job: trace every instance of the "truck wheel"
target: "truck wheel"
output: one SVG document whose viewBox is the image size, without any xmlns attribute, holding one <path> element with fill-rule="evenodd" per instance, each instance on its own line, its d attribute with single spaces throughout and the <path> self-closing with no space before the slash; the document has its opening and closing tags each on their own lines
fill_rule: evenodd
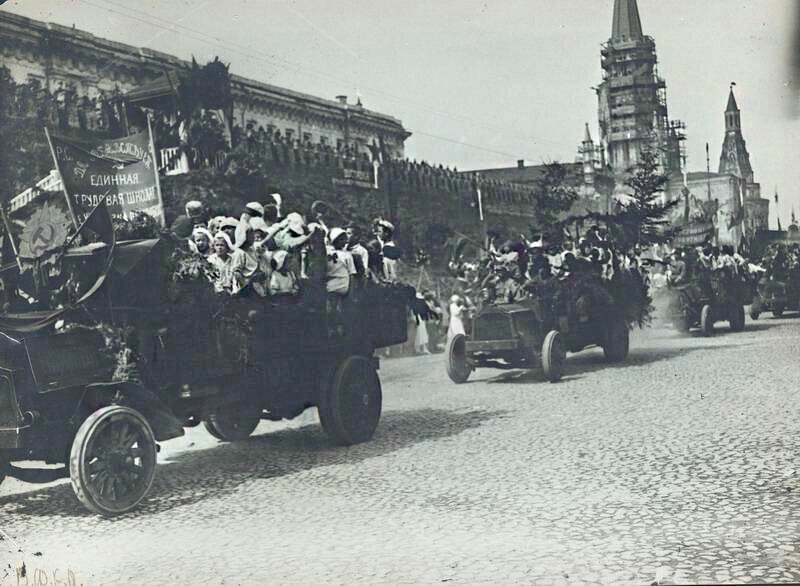
<svg viewBox="0 0 800 586">
<path fill-rule="evenodd" d="M 758 320 L 760 313 L 757 309 L 753 309 L 752 305 L 749 313 L 752 320 Z"/>
<path fill-rule="evenodd" d="M 543 371 L 547 379 L 551 382 L 558 382 L 562 376 L 564 363 L 566 358 L 566 353 L 560 333 L 555 330 L 550 330 L 543 341 L 541 357 Z"/>
<path fill-rule="evenodd" d="M 222 441 L 232 442 L 245 440 L 252 434 L 260 422 L 261 414 L 256 407 L 237 404 L 222 409 L 210 415 L 203 423 L 210 435 Z"/>
<path fill-rule="evenodd" d="M 454 383 L 459 384 L 466 382 L 470 375 L 472 370 L 466 359 L 466 336 L 463 334 L 456 334 L 449 342 L 446 350 L 447 358 L 447 374 Z"/>
<path fill-rule="evenodd" d="M 772 311 L 773 315 L 775 318 L 779 318 L 783 315 L 784 309 L 785 308 L 781 305 L 777 305 Z"/>
<path fill-rule="evenodd" d="M 745 324 L 745 313 L 744 306 L 739 305 L 733 310 L 733 314 L 729 322 L 730 327 L 731 331 L 736 332 L 740 332 L 744 330 Z"/>
<path fill-rule="evenodd" d="M 318 408 L 320 421 L 325 432 L 335 443 L 342 445 L 351 445 L 367 441 L 372 437 L 380 419 L 382 404 L 382 394 L 380 381 L 372 361 L 363 356 L 355 355 L 347 358 L 340 363 L 331 382 L 324 381 L 322 396 Z"/>
<path fill-rule="evenodd" d="M 710 305 L 703 305 L 701 312 L 701 330 L 705 336 L 710 336 L 713 332 L 714 324 L 711 307 Z"/>
<path fill-rule="evenodd" d="M 70 453 L 69 468 L 72 487 L 78 499 L 87 509 L 105 516 L 111 516 L 125 513 L 134 509 L 150 489 L 154 476 L 156 460 L 156 443 L 151 427 L 145 418 L 137 411 L 128 407 L 113 405 L 96 410 L 80 426 L 73 441 Z"/>
<path fill-rule="evenodd" d="M 608 326 L 603 347 L 605 357 L 608 362 L 621 362 L 627 357 L 629 350 L 629 331 L 624 319 L 615 319 Z"/>
</svg>

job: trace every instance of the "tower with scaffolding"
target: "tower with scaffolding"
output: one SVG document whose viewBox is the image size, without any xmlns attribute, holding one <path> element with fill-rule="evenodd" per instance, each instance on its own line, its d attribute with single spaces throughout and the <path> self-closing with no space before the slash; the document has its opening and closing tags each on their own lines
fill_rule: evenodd
<svg viewBox="0 0 800 586">
<path fill-rule="evenodd" d="M 639 152 L 646 147 L 656 149 L 660 156 L 662 171 L 667 174 L 681 170 L 684 153 L 681 146 L 685 138 L 685 123 L 668 118 L 666 83 L 658 74 L 655 40 L 643 34 L 637 0 L 615 0 L 611 38 L 603 46 L 601 53 L 603 80 L 597 88 L 600 138 L 607 154 L 606 158 L 616 177 L 618 185 L 622 185 L 626 172 L 637 163 Z"/>
</svg>

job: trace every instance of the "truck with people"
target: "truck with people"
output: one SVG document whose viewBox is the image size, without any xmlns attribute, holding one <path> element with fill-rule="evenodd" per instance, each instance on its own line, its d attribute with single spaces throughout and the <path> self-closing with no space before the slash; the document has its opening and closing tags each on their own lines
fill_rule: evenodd
<svg viewBox="0 0 800 586">
<path fill-rule="evenodd" d="M 224 441 L 245 440 L 262 420 L 290 419 L 316 406 L 323 429 L 336 444 L 349 445 L 370 440 L 378 424 L 383 404 L 376 349 L 405 341 L 407 314 L 415 296 L 413 287 L 391 283 L 366 283 L 354 298 L 331 301 L 330 296 L 298 294 L 294 299 L 219 295 L 203 275 L 193 279 L 174 267 L 194 253 L 172 237 L 125 242 L 98 242 L 66 249 L 61 259 L 61 289 L 73 291 L 58 306 L 34 311 L 6 311 L 0 318 L 0 474 L 38 483 L 68 476 L 78 500 L 88 509 L 102 515 L 117 515 L 133 510 L 149 492 L 155 474 L 159 443 L 183 435 L 185 428 L 203 424 L 211 435 Z M 15 466 L 20 460 L 62 465 L 57 470 Z"/>
</svg>

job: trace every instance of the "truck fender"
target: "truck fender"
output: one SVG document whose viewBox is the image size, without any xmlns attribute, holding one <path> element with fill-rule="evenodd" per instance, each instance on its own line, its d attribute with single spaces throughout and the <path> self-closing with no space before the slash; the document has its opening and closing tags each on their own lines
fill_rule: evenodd
<svg viewBox="0 0 800 586">
<path fill-rule="evenodd" d="M 92 412 L 102 407 L 115 404 L 125 405 L 137 410 L 145 417 L 152 428 L 157 441 L 163 441 L 184 435 L 184 431 L 182 421 L 176 417 L 168 406 L 154 394 L 138 383 L 122 381 L 120 382 L 96 383 L 87 385 L 80 403 L 82 410 Z"/>
</svg>

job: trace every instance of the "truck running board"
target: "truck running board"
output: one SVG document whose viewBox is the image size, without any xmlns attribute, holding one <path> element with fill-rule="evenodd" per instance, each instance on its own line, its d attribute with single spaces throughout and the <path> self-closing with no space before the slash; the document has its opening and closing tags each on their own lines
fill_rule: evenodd
<svg viewBox="0 0 800 586">
<path fill-rule="evenodd" d="M 22 468 L 7 464 L 6 471 L 7 476 L 15 478 L 24 482 L 38 484 L 49 483 L 60 479 L 69 477 L 69 472 L 66 466 L 54 469 L 42 469 Z"/>
</svg>

